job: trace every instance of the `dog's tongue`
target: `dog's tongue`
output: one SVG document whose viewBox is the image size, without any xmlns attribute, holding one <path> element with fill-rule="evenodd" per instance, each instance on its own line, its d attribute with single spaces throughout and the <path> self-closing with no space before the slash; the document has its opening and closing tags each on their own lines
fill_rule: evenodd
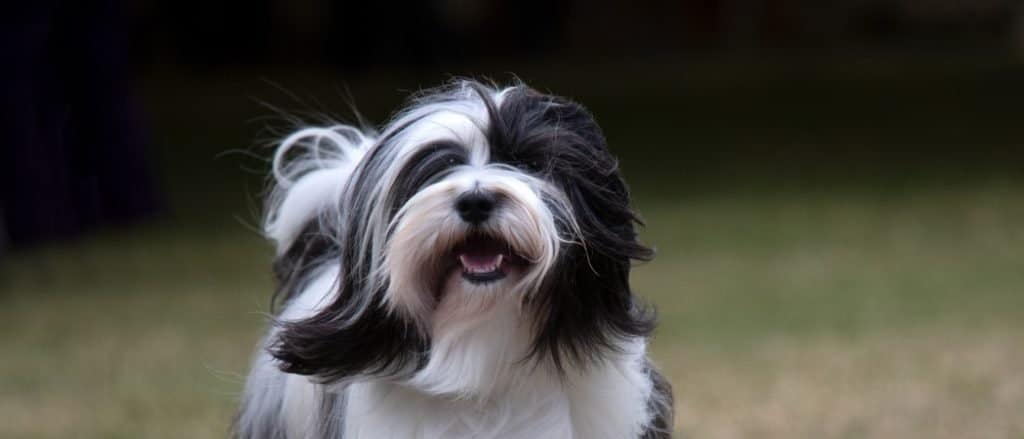
<svg viewBox="0 0 1024 439">
<path fill-rule="evenodd" d="M 476 237 L 466 241 L 462 247 L 458 250 L 458 258 L 465 271 L 472 273 L 484 273 L 496 271 L 500 268 L 504 258 L 506 250 L 506 244 L 496 239 L 484 237 Z"/>
</svg>

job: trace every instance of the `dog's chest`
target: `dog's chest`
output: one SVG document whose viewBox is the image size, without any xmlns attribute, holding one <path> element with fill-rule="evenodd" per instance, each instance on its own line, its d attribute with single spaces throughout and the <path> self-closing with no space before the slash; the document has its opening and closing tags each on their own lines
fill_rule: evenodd
<svg viewBox="0 0 1024 439">
<path fill-rule="evenodd" d="M 374 383 L 353 385 L 349 388 L 345 414 L 344 439 L 438 438 L 465 439 L 491 438 L 496 439 L 547 439 L 573 438 L 571 402 L 567 393 L 554 389 L 532 389 L 512 395 L 499 396 L 493 401 L 482 403 L 466 400 L 444 400 L 427 397 L 420 393 L 397 386 Z"/>
<path fill-rule="evenodd" d="M 345 389 L 344 439 L 484 439 L 568 439 L 619 439 L 637 437 L 650 418 L 645 404 L 650 392 L 649 385 L 637 369 L 610 366 L 594 372 L 568 385 L 550 382 L 525 383 L 511 391 L 496 395 L 491 401 L 484 403 L 468 400 L 452 400 L 435 398 L 403 386 L 376 382 L 354 384 Z"/>
</svg>

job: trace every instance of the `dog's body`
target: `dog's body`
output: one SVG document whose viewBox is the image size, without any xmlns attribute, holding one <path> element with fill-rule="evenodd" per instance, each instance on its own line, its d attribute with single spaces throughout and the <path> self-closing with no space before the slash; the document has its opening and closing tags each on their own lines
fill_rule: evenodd
<svg viewBox="0 0 1024 439">
<path fill-rule="evenodd" d="M 519 86 L 498 90 L 464 80 L 419 98 L 378 135 L 346 126 L 304 129 L 284 140 L 274 159 L 275 188 L 264 229 L 279 249 L 275 268 L 282 307 L 252 366 L 234 428 L 238 438 L 343 438 L 347 439 L 466 438 L 556 438 L 661 439 L 670 437 L 672 415 L 671 390 L 645 357 L 645 343 L 654 321 L 628 290 L 629 260 L 649 257 L 649 250 L 637 243 L 626 189 L 593 119 L 578 105 Z"/>
</svg>

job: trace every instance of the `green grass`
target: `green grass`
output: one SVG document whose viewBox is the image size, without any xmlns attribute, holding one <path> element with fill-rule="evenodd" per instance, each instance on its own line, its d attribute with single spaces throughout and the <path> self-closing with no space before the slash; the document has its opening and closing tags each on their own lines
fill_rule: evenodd
<svg viewBox="0 0 1024 439">
<path fill-rule="evenodd" d="M 722 196 L 711 199 L 684 200 L 673 206 L 657 205 L 645 211 L 651 225 L 644 237 L 660 249 L 659 258 L 636 271 L 635 285 L 642 294 L 648 291 L 663 310 L 663 334 L 672 337 L 726 338 L 733 335 L 748 340 L 752 333 L 802 334 L 807 332 L 852 335 L 942 323 L 967 327 L 1012 324 L 1020 319 L 1024 297 L 1024 223 L 1024 194 L 1018 186 L 996 184 L 943 190 L 927 189 L 898 198 L 851 195 Z M 674 294 L 667 285 L 677 284 Z"/>
</svg>

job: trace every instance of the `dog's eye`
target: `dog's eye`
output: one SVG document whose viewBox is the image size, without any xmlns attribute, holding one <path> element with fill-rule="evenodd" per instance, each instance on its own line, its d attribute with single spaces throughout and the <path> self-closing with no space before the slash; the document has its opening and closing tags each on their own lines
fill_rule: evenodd
<svg viewBox="0 0 1024 439">
<path fill-rule="evenodd" d="M 520 163 L 519 167 L 524 170 L 530 172 L 540 172 L 544 169 L 540 160 L 532 159 L 530 160 L 525 160 Z"/>
<path fill-rule="evenodd" d="M 408 161 L 424 168 L 432 169 L 436 172 L 443 170 L 442 168 L 447 168 L 463 164 L 467 161 L 464 156 L 464 149 L 457 144 L 447 141 L 442 141 L 428 145 L 425 147 Z"/>
</svg>

